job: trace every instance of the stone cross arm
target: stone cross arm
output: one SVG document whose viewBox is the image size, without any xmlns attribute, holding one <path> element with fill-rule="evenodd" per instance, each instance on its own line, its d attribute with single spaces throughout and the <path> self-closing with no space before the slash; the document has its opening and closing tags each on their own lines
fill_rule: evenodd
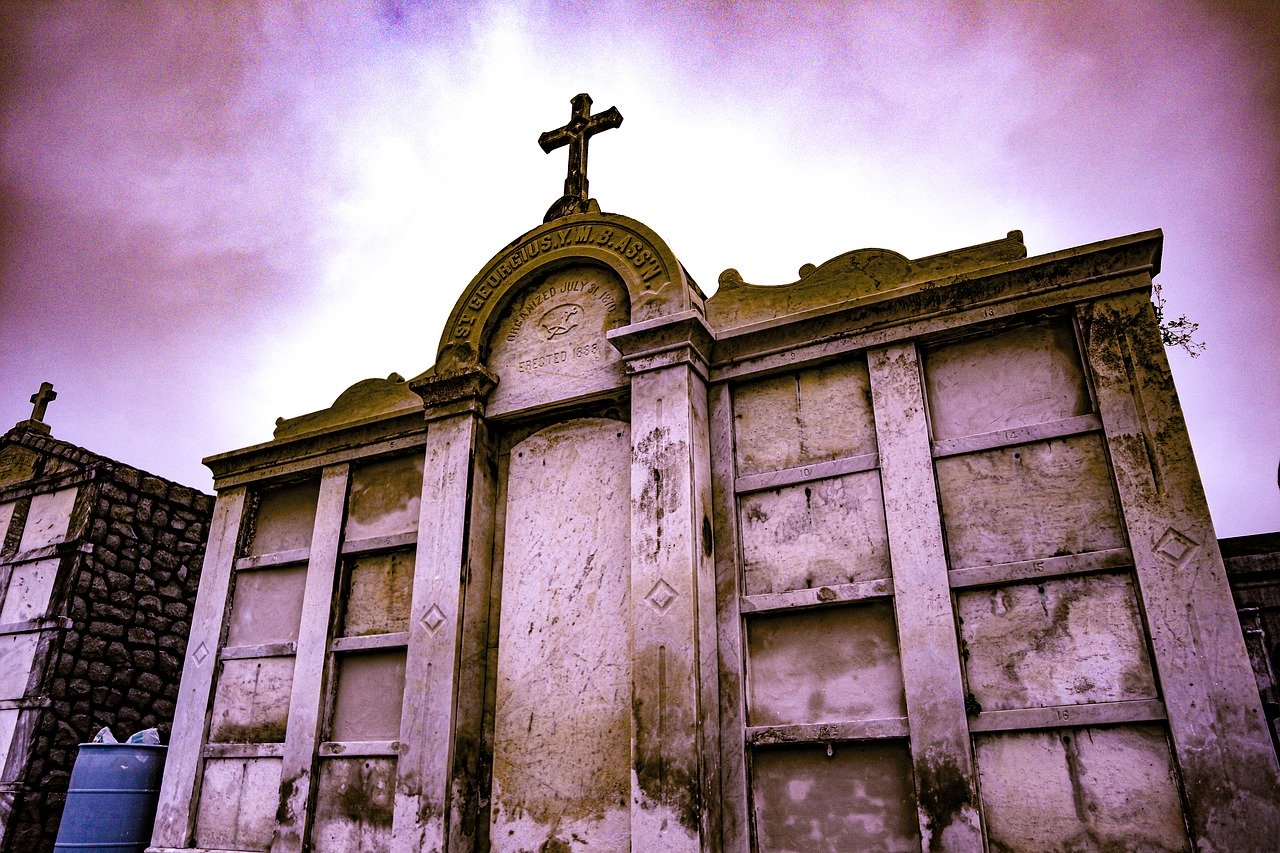
<svg viewBox="0 0 1280 853">
<path fill-rule="evenodd" d="M 52 383 L 47 382 L 43 382 L 40 387 L 37 393 L 30 398 L 33 408 L 30 420 L 37 422 L 43 422 L 48 404 L 56 398 L 58 394 L 54 391 Z"/>
</svg>

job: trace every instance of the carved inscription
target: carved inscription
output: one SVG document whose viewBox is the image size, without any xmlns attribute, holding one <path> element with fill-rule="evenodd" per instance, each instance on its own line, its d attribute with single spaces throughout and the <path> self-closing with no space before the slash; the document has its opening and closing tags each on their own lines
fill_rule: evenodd
<svg viewBox="0 0 1280 853">
<path fill-rule="evenodd" d="M 557 271 L 516 298 L 504 312 L 493 334 L 488 364 L 501 380 L 489 402 L 490 412 L 510 411 L 530 405 L 616 387 L 624 381 L 618 355 L 603 336 L 606 331 L 627 322 L 625 287 L 612 272 L 598 267 L 583 266 Z"/>
<path fill-rule="evenodd" d="M 505 280 L 521 268 L 541 255 L 568 246 L 593 246 L 610 250 L 635 268 L 643 281 L 648 282 L 663 273 L 663 266 L 656 249 L 638 236 L 620 227 L 589 225 L 568 225 L 533 238 L 519 245 L 501 259 L 475 289 L 466 303 L 451 332 L 452 339 L 459 340 L 468 338 L 481 314 L 494 294 Z"/>
</svg>

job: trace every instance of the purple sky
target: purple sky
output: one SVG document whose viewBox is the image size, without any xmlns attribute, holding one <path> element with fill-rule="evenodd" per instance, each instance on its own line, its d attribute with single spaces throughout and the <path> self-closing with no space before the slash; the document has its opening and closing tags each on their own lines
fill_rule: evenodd
<svg viewBox="0 0 1280 853">
<path fill-rule="evenodd" d="M 598 109 L 617 104 L 627 122 L 592 144 L 591 190 L 605 208 L 643 220 L 665 238 L 707 292 L 731 265 L 754 283 L 793 281 L 797 268 L 861 246 L 883 246 L 913 257 L 989 240 L 1020 227 L 1034 255 L 1160 226 L 1166 234 L 1162 282 L 1171 310 L 1200 322 L 1204 356 L 1170 355 L 1219 536 L 1280 530 L 1280 86 L 1280 14 L 1275 3 L 846 3 L 390 2 L 0 2 L 0 427 L 25 418 L 40 381 L 54 381 L 59 394 L 47 417 L 58 437 L 208 490 L 200 457 L 269 439 L 276 419 L 325 407 L 354 380 L 426 368 L 455 297 L 491 254 L 535 224 L 562 187 L 565 154 L 543 155 L 536 136 L 566 120 L 571 95 L 588 90 Z"/>
</svg>

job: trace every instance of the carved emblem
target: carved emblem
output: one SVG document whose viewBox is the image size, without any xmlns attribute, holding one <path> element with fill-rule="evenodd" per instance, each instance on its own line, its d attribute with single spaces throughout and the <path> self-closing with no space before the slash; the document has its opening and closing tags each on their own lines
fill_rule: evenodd
<svg viewBox="0 0 1280 853">
<path fill-rule="evenodd" d="M 550 340 L 567 333 L 578 326 L 579 322 L 576 318 L 580 316 L 583 310 L 580 305 L 573 303 L 566 303 L 548 310 L 540 319 L 539 323 L 546 332 L 548 340 Z"/>
</svg>

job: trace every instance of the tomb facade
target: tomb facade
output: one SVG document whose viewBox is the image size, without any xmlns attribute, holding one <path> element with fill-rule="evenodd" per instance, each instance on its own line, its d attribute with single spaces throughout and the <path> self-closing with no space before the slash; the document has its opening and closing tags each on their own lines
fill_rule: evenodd
<svg viewBox="0 0 1280 853">
<path fill-rule="evenodd" d="M 1149 298 L 1163 236 L 1156 230 L 1029 258 L 1020 234 L 921 259 L 869 248 L 803 267 L 794 283 L 759 287 L 728 269 L 709 300 L 654 231 L 588 200 L 584 174 L 536 227 L 497 253 L 462 292 L 427 372 L 358 382 L 325 410 L 279 422 L 273 441 L 209 458 L 218 496 L 151 850 L 704 850 L 1263 849 L 1280 847 L 1276 760 Z"/>
</svg>

